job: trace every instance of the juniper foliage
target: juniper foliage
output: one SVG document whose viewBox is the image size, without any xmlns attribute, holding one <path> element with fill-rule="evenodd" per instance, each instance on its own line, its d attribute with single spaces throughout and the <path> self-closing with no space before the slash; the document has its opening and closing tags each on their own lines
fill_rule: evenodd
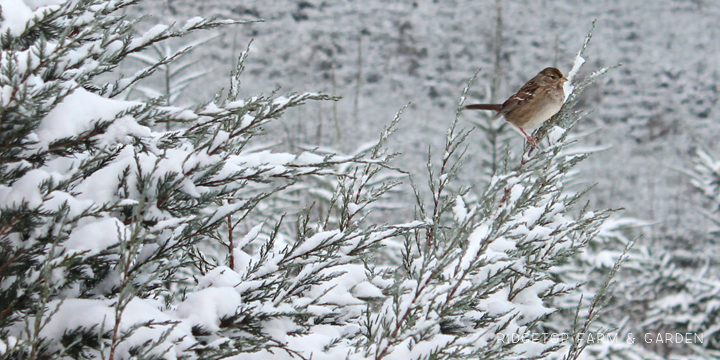
<svg viewBox="0 0 720 360">
<path fill-rule="evenodd" d="M 446 136 L 437 165 L 429 158 L 427 192 L 414 184 L 416 211 L 403 223 L 384 223 L 371 215 L 405 177 L 393 165 L 397 155 L 387 149 L 400 117 L 400 112 L 373 145 L 350 156 L 314 150 L 297 154 L 279 153 L 257 141 L 264 125 L 281 117 L 286 110 L 310 100 L 338 100 L 318 93 L 238 97 L 247 51 L 241 55 L 227 92 L 189 110 L 166 105 L 162 97 L 131 101 L 119 99 L 128 89 L 178 58 L 183 51 L 163 57 L 132 76 L 104 83 L 98 76 L 111 73 L 125 59 L 165 40 L 241 21 L 194 18 L 180 25 L 156 26 L 143 34 L 134 35 L 135 22 L 119 14 L 136 0 L 78 0 L 36 10 L 24 28 L 10 28 L 2 34 L 0 158 L 0 354 L 9 359 L 73 358 L 78 359 L 216 359 L 239 355 L 244 358 L 463 359 L 531 359 L 566 353 L 573 359 L 583 348 L 579 338 L 569 345 L 542 340 L 508 341 L 504 339 L 529 336 L 554 310 L 547 301 L 565 295 L 575 287 L 553 276 L 552 269 L 567 262 L 597 235 L 608 211 L 591 211 L 580 203 L 583 193 L 568 191 L 563 182 L 584 154 L 562 155 L 570 144 L 566 134 L 580 117 L 569 109 L 576 96 L 561 110 L 548 147 L 532 153 L 527 148 L 520 165 L 505 161 L 480 191 L 457 183 L 470 132 L 457 128 L 466 89 Z M 288 212 L 288 202 L 276 199 L 316 188 L 317 179 L 323 179 L 326 207 L 316 211 L 311 203 Z"/>
</svg>

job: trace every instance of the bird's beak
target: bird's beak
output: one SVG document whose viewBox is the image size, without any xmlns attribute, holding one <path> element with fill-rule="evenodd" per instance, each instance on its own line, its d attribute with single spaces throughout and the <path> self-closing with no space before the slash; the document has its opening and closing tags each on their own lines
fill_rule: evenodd
<svg viewBox="0 0 720 360">
<path fill-rule="evenodd" d="M 561 83 L 567 82 L 568 81 L 567 77 L 563 76 L 560 80 Z"/>
</svg>

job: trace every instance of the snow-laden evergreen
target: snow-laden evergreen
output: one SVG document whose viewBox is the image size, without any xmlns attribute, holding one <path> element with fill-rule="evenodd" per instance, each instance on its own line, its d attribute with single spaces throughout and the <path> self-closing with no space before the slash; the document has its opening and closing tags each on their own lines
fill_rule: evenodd
<svg viewBox="0 0 720 360">
<path fill-rule="evenodd" d="M 466 359 L 534 359 L 550 355 L 575 360 L 584 349 L 583 328 L 561 330 L 572 335 L 565 344 L 532 336 L 554 310 L 550 301 L 571 293 L 578 284 L 562 281 L 552 270 L 572 260 L 598 233 L 609 212 L 591 210 L 580 201 L 585 192 L 569 191 L 563 183 L 587 153 L 567 153 L 569 129 L 583 116 L 570 110 L 578 101 L 578 93 L 607 69 L 594 73 L 576 87 L 559 115 L 539 132 L 553 139 L 543 150 L 526 149 L 519 162 L 506 155 L 482 189 L 469 189 L 456 177 L 463 162 L 469 132 L 458 128 L 459 109 L 445 136 L 445 148 L 430 151 L 428 187 L 415 184 L 395 167 L 397 155 L 387 150 L 401 113 L 381 132 L 378 141 L 348 156 L 315 148 L 298 154 L 280 153 L 255 140 L 267 123 L 309 100 L 337 100 L 318 93 L 238 97 L 247 51 L 241 55 L 228 90 L 191 109 L 168 106 L 164 97 L 133 101 L 121 99 L 128 89 L 183 54 L 186 48 L 161 59 L 128 78 L 112 73 L 121 61 L 167 39 L 239 21 L 195 18 L 170 26 L 158 25 L 139 35 L 132 32 L 135 22 L 120 15 L 134 0 L 78 0 L 32 10 L 17 7 L 11 22 L 2 22 L 0 76 L 0 175 L 0 354 L 6 358 L 199 359 L 239 358 L 276 359 Z M 417 205 L 402 223 L 387 223 L 372 214 L 372 210 L 400 211 L 387 198 L 402 180 L 412 184 Z M 297 201 L 299 193 L 323 201 Z M 461 110 L 467 89 L 457 107 Z"/>
<path fill-rule="evenodd" d="M 703 215 L 710 219 L 716 226 L 720 226 L 720 217 L 717 212 L 720 211 L 720 161 L 716 160 L 708 151 L 699 149 L 696 152 L 694 159 L 694 168 L 686 172 L 690 175 L 692 185 L 702 193 L 709 203 L 706 210 L 700 210 Z M 718 230 L 713 228 L 712 233 Z"/>
<path fill-rule="evenodd" d="M 579 291 L 552 304 L 560 310 L 542 325 L 549 332 L 556 332 L 567 326 L 569 320 L 576 311 L 580 295 L 585 299 L 594 297 L 602 289 L 603 279 L 630 245 L 634 245 L 617 276 L 605 310 L 591 327 L 592 333 L 609 335 L 590 342 L 582 355 L 582 359 L 636 359 L 640 360 L 671 359 L 706 360 L 720 357 L 719 345 L 720 333 L 720 280 L 714 270 L 717 265 L 712 253 L 688 256 L 663 249 L 647 237 L 638 234 L 652 226 L 652 222 L 614 216 L 602 225 L 598 234 L 579 255 L 569 263 L 553 270 L 563 281 L 583 284 Z M 682 171 L 691 177 L 691 183 L 709 199 L 707 209 L 697 209 L 699 213 L 717 222 L 718 199 L 720 179 L 720 163 L 705 151 L 698 149 L 695 159 L 695 168 Z M 628 234 L 635 234 L 637 240 L 630 240 Z"/>
<path fill-rule="evenodd" d="M 596 339 L 584 350 L 583 359 L 685 359 L 702 360 L 717 359 L 720 354 L 718 346 L 720 331 L 718 324 L 720 297 L 720 280 L 712 273 L 709 256 L 696 259 L 700 264 L 684 264 L 683 259 L 640 238 L 634 245 L 617 276 L 605 310 L 591 328 L 594 333 L 609 334 L 604 338 Z M 614 264 L 628 244 L 634 243 L 624 235 L 651 224 L 634 219 L 618 218 L 608 220 L 583 254 L 567 266 L 557 269 L 558 275 L 567 281 L 584 282 L 581 293 L 586 299 L 595 295 L 602 284 L 602 278 Z M 575 313 L 577 302 L 574 295 L 554 304 L 561 310 L 547 324 L 551 332 L 567 323 L 567 314 Z"/>
</svg>

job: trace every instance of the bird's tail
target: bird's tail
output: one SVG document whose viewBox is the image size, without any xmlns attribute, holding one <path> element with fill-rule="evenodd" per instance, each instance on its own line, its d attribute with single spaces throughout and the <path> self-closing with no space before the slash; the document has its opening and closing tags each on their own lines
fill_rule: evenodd
<svg viewBox="0 0 720 360">
<path fill-rule="evenodd" d="M 500 111 L 502 107 L 502 104 L 470 104 L 472 105 L 467 105 L 466 104 L 465 109 L 472 110 L 485 110 Z"/>
</svg>

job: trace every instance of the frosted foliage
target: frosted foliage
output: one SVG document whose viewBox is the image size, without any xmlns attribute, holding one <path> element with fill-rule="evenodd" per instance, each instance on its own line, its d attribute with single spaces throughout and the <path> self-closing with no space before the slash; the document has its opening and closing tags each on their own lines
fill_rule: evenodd
<svg viewBox="0 0 720 360">
<path fill-rule="evenodd" d="M 580 141 L 583 146 L 602 146 L 608 148 L 580 165 L 581 170 L 592 174 L 598 187 L 588 195 L 601 206 L 626 208 L 629 216 L 657 221 L 647 234 L 673 246 L 698 246 L 693 250 L 706 251 L 705 242 L 699 240 L 712 223 L 692 210 L 702 200 L 684 176 L 667 165 L 689 167 L 697 140 L 717 151 L 717 84 L 720 78 L 718 41 L 720 1 L 662 0 L 643 2 L 630 0 L 566 1 L 503 1 L 502 76 L 496 99 L 505 99 L 545 66 L 557 66 L 566 76 L 575 64 L 579 34 L 584 34 L 594 18 L 598 24 L 580 78 L 599 67 L 623 64 L 601 79 L 601 85 L 586 92 L 577 109 L 594 111 L 579 124 L 580 130 L 597 130 Z M 276 140 L 286 140 L 285 145 L 307 144 L 347 146 L 346 151 L 371 139 L 393 111 L 411 101 L 403 127 L 403 140 L 394 146 L 405 155 L 416 172 L 422 172 L 428 145 L 439 148 L 442 140 L 433 134 L 444 132 L 445 124 L 440 120 L 456 103 L 459 89 L 471 73 L 482 67 L 477 84 L 468 95 L 468 103 L 489 101 L 494 65 L 495 1 L 325 1 L 251 0 L 242 2 L 179 0 L 141 3 L 142 13 L 162 14 L 164 18 L 185 22 L 181 15 L 198 13 L 266 20 L 273 25 L 256 24 L 240 29 L 242 35 L 228 30 L 209 45 L 203 63 L 211 63 L 217 72 L 186 91 L 186 95 L 205 94 L 228 83 L 223 77 L 251 36 L 255 39 L 243 81 L 247 92 L 313 88 L 344 97 L 337 103 L 319 104 L 291 111 L 282 126 L 270 127 Z M 466 125 L 482 118 L 480 112 L 468 112 L 462 117 Z M 343 138 L 335 141 L 336 123 L 340 126 Z M 513 147 L 521 146 L 522 137 L 512 136 Z M 484 151 L 476 144 L 470 147 L 473 154 Z"/>
<path fill-rule="evenodd" d="M 614 341 L 602 340 L 589 344 L 580 359 L 662 359 L 664 354 L 672 354 L 670 358 L 685 359 L 714 359 L 720 356 L 719 348 L 720 330 L 717 326 L 720 283 L 717 276 L 710 269 L 711 258 L 707 256 L 696 256 L 692 259 L 697 262 L 692 268 L 682 263 L 689 261 L 639 238 L 616 277 L 616 285 L 608 308 L 591 328 L 593 333 L 605 332 L 615 336 Z M 629 218 L 612 217 L 602 225 L 597 237 L 570 264 L 552 270 L 568 283 L 584 283 L 579 292 L 567 297 L 559 298 L 552 304 L 560 310 L 543 325 L 548 331 L 556 331 L 566 326 L 570 322 L 582 295 L 585 300 L 585 312 L 589 307 L 588 299 L 594 298 L 601 287 L 601 277 L 623 254 L 622 249 L 632 242 L 626 235 L 640 232 L 653 224 L 648 222 Z M 668 333 L 672 336 L 677 333 L 692 337 L 699 334 L 704 341 L 691 344 L 667 340 Z M 632 337 L 637 341 L 628 342 Z"/>
<path fill-rule="evenodd" d="M 120 59 L 164 38 L 182 36 L 190 32 L 233 22 L 194 18 L 180 29 L 159 26 L 119 47 L 116 43 L 130 34 L 131 26 L 114 12 L 128 4 L 121 1 L 75 2 L 37 10 L 34 20 L 39 26 L 28 31 L 43 31 L 43 41 L 23 45 L 28 38 L 37 39 L 37 34 L 23 32 L 32 15 L 22 2 L 5 1 L 3 5 L 3 39 L 8 45 L 1 54 L 3 121 L 13 125 L 12 152 L 3 152 L 1 195 L 3 264 L 21 259 L 33 266 L 2 273 L 2 296 L 18 296 L 23 299 L 4 309 L 2 334 L 18 341 L 2 343 L 2 352 L 34 356 L 76 351 L 62 339 L 86 336 L 103 337 L 100 343 L 79 345 L 88 356 L 127 358 L 139 354 L 145 357 L 186 358 L 205 331 L 220 332 L 228 318 L 238 317 L 243 306 L 254 304 L 270 314 L 299 312 L 287 303 L 268 304 L 243 298 L 238 284 L 254 284 L 233 270 L 234 278 L 211 271 L 173 305 L 161 284 L 181 280 L 173 275 L 181 263 L 187 263 L 191 245 L 211 235 L 228 216 L 249 209 L 242 204 L 253 203 L 275 190 L 265 184 L 275 181 L 291 183 L 299 176 L 322 175 L 338 164 L 355 160 L 349 157 L 298 155 L 266 151 L 239 151 L 263 124 L 307 100 L 329 98 L 318 94 L 290 94 L 279 98 L 255 97 L 226 109 L 221 101 L 204 107 L 205 112 L 158 106 L 153 102 L 124 101 L 114 97 L 119 89 L 147 76 L 142 74 L 110 84 L 94 85 L 93 78 L 112 69 Z M 331 303 L 359 305 L 363 302 L 347 294 L 363 277 L 333 284 L 340 290 Z M 153 127 L 156 120 L 190 123 L 178 131 L 162 132 Z M 357 292 L 365 296 L 378 295 L 367 281 Z M 229 354 L 239 351 L 223 349 L 222 335 L 212 349 Z M 283 264 L 280 258 L 265 269 L 269 274 Z M 323 267 L 312 267 L 300 277 L 308 277 Z M 62 38 L 52 31 L 72 27 Z M 13 225 L 27 224 L 33 229 L 20 231 Z M 326 270 L 330 279 L 340 280 L 333 271 Z M 330 292 L 316 291 L 317 296 L 332 296 Z M 302 255 L 310 254 L 313 248 L 304 248 Z M 341 239 L 320 239 L 323 244 Z M 285 338 L 278 333 L 272 339 Z"/>
<path fill-rule="evenodd" d="M 705 215 L 715 223 L 714 229 L 711 229 L 711 232 L 716 232 L 720 223 L 720 217 L 717 213 L 720 208 L 720 162 L 716 160 L 713 156 L 702 150 L 697 150 L 695 160 L 695 167 L 688 172 L 692 179 L 692 185 L 700 191 L 706 198 L 709 202 L 709 211 L 703 211 Z"/>
<path fill-rule="evenodd" d="M 600 232 L 609 212 L 576 205 L 584 194 L 565 187 L 574 167 L 590 152 L 573 148 L 569 136 L 579 117 L 567 108 L 552 135 L 553 143 L 501 166 L 480 183 L 463 184 L 464 145 L 473 142 L 468 131 L 460 129 L 461 112 L 448 124 L 426 163 L 427 187 L 420 187 L 398 168 L 397 154 L 389 150 L 405 107 L 374 137 L 378 140 L 332 147 L 307 145 L 278 146 L 258 136 L 289 110 L 313 100 L 328 103 L 336 98 L 320 93 L 249 95 L 240 82 L 245 56 L 235 63 L 229 89 L 190 107 L 174 107 L 162 98 L 127 100 L 138 85 L 182 55 L 182 51 L 152 59 L 138 54 L 171 39 L 240 21 L 199 18 L 152 25 L 140 32 L 125 15 L 133 0 L 89 0 L 21 10 L 2 35 L 1 72 L 2 117 L 0 163 L 0 304 L 0 355 L 11 358 L 194 359 L 486 359 L 533 359 L 570 353 L 573 345 L 540 341 L 502 342 L 503 336 L 528 336 L 556 310 L 576 284 L 552 272 L 570 261 Z M 413 49 L 408 27 L 401 34 L 404 58 L 391 60 L 391 67 L 406 67 L 416 77 L 413 61 L 428 56 L 426 51 Z M 146 66 L 126 77 L 113 70 L 132 54 Z M 420 2 L 414 19 L 431 17 L 432 6 Z M 258 47 L 282 60 L 269 38 Z M 299 51 L 323 56 L 328 52 L 301 45 Z M 414 212 L 400 197 L 414 192 Z M 447 90 L 452 86 L 424 77 L 426 82 Z M 17 24 L 32 17 L 33 26 L 25 28 Z M 336 81 L 348 75 L 338 68 Z M 671 297 L 660 305 L 672 308 Z"/>
</svg>

